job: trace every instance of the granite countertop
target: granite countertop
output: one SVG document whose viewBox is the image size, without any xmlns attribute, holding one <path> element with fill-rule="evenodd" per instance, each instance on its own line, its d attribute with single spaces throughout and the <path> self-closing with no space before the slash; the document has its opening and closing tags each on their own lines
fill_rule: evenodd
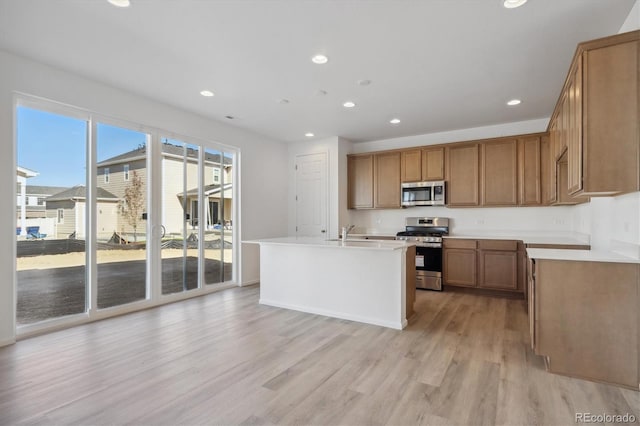
<svg viewBox="0 0 640 426">
<path fill-rule="evenodd" d="M 397 250 L 405 248 L 416 244 L 410 242 L 390 240 L 351 240 L 343 241 L 336 239 L 330 239 L 328 240 L 320 238 L 304 237 L 282 237 L 280 238 L 275 238 L 246 241 L 242 241 L 245 243 L 267 244 L 278 245 L 292 245 L 327 248 L 348 249 L 394 250 Z"/>
</svg>

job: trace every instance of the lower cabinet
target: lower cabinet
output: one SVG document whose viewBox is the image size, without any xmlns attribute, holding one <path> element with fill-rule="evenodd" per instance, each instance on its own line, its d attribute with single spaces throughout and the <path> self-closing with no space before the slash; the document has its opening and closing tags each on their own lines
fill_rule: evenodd
<svg viewBox="0 0 640 426">
<path fill-rule="evenodd" d="M 533 259 L 529 262 L 528 275 L 529 297 L 528 304 L 531 345 L 535 353 L 546 358 L 547 370 L 554 373 L 627 387 L 637 391 L 640 383 L 640 313 L 638 309 L 640 302 L 640 265 L 631 263 L 588 262 L 563 260 Z"/>
<path fill-rule="evenodd" d="M 485 289 L 524 293 L 525 276 L 524 271 L 525 265 L 523 261 L 524 245 L 514 240 L 482 240 L 460 239 L 445 239 L 443 246 L 443 272 L 445 285 L 460 287 L 471 287 Z"/>
</svg>

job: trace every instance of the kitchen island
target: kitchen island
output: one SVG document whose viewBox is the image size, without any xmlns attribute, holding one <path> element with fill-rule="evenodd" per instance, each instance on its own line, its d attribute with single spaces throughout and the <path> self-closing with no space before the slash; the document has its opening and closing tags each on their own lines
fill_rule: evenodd
<svg viewBox="0 0 640 426">
<path fill-rule="evenodd" d="M 260 303 L 267 305 L 377 325 L 402 330 L 407 324 L 407 320 L 413 313 L 413 304 L 415 300 L 415 245 L 397 241 L 343 241 L 288 237 L 250 241 L 260 245 Z"/>
</svg>

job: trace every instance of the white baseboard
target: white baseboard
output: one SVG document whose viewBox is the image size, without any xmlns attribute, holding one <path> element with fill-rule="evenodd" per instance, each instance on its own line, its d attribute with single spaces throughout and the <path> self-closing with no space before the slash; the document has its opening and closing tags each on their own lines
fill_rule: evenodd
<svg viewBox="0 0 640 426">
<path fill-rule="evenodd" d="M 11 345 L 16 343 L 16 340 L 14 339 L 7 339 L 5 340 L 0 340 L 0 347 Z"/>
<path fill-rule="evenodd" d="M 261 283 L 259 279 L 255 279 L 253 280 L 249 280 L 242 283 L 241 284 L 240 286 L 242 287 L 254 285 Z"/>
<path fill-rule="evenodd" d="M 402 330 L 408 323 L 406 319 L 400 322 L 388 321 L 382 321 L 378 319 L 349 314 L 305 306 L 282 303 L 260 298 L 259 303 L 261 304 L 281 308 L 294 310 L 314 314 L 364 323 L 400 330 Z"/>
</svg>

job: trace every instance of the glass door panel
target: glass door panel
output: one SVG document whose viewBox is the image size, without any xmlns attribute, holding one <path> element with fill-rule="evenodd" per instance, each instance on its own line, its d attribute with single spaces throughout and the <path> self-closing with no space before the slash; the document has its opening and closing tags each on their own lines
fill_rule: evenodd
<svg viewBox="0 0 640 426">
<path fill-rule="evenodd" d="M 147 298 L 146 286 L 147 270 L 147 244 L 146 221 L 142 216 L 147 210 L 147 147 L 149 135 L 143 133 L 104 124 L 98 122 L 96 140 L 97 162 L 96 227 L 97 289 L 97 304 L 100 309 L 129 303 Z"/>
<path fill-rule="evenodd" d="M 163 237 L 161 243 L 162 281 L 162 294 L 168 294 L 186 291 L 198 288 L 199 230 L 198 214 L 193 214 L 192 208 L 198 209 L 199 181 L 198 177 L 199 147 L 175 140 L 163 139 L 161 146 L 162 152 L 162 188 L 161 192 Z"/>
<path fill-rule="evenodd" d="M 209 285 L 232 280 L 232 250 L 233 240 L 232 207 L 232 168 L 233 158 L 231 154 L 211 149 L 205 149 L 204 186 L 204 197 L 206 209 L 207 223 L 205 230 L 204 244 L 205 270 L 204 275 L 205 283 Z"/>
<path fill-rule="evenodd" d="M 21 326 L 55 318 L 86 312 L 86 273 L 85 238 L 87 139 L 88 121 L 19 106 L 17 110 L 17 189 L 16 212 L 17 326 Z"/>
</svg>

